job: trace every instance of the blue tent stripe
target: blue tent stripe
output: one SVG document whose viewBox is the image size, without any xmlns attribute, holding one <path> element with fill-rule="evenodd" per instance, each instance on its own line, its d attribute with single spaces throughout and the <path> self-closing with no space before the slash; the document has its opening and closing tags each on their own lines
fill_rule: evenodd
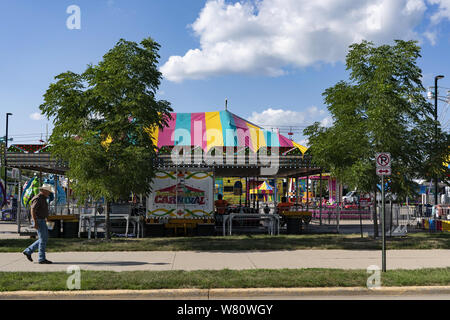
<svg viewBox="0 0 450 320">
<path fill-rule="evenodd" d="M 278 134 L 267 130 L 264 130 L 264 136 L 266 140 L 266 143 L 267 147 L 280 147 L 279 138 L 278 139 Z"/>
<path fill-rule="evenodd" d="M 236 134 L 236 126 L 233 118 L 229 112 L 225 111 L 220 111 L 220 118 L 222 126 L 222 130 L 224 143 L 224 146 L 234 146 L 232 147 L 238 146 L 238 138 Z"/>
<path fill-rule="evenodd" d="M 191 113 L 178 113 L 177 116 L 176 121 L 176 125 L 174 135 L 174 145 L 186 146 L 190 146 L 191 144 Z"/>
</svg>

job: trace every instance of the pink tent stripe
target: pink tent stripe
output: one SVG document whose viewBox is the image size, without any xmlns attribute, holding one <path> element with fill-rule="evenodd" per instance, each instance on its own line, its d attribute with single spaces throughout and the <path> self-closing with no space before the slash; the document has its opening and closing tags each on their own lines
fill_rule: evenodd
<svg viewBox="0 0 450 320">
<path fill-rule="evenodd" d="M 278 134 L 279 141 L 280 147 L 293 147 L 293 145 L 292 141 L 280 134 Z"/>
<path fill-rule="evenodd" d="M 171 113 L 171 117 L 172 117 L 168 122 L 168 126 L 163 129 L 159 129 L 158 142 L 158 148 L 160 148 L 164 146 L 172 146 L 174 145 L 173 134 L 176 127 L 176 118 L 177 114 L 175 113 Z"/>
<path fill-rule="evenodd" d="M 201 113 L 192 113 L 191 116 L 191 145 L 194 146 L 200 146 L 205 152 L 207 148 L 206 131 L 205 113 L 203 112 Z"/>
<path fill-rule="evenodd" d="M 237 135 L 238 137 L 238 142 L 239 146 L 243 146 L 248 147 L 253 151 L 253 147 L 252 142 L 250 137 L 249 126 L 248 126 L 246 121 L 245 121 L 239 117 L 233 114 L 232 117 L 233 115 L 234 122 L 237 130 L 239 130 Z"/>
</svg>

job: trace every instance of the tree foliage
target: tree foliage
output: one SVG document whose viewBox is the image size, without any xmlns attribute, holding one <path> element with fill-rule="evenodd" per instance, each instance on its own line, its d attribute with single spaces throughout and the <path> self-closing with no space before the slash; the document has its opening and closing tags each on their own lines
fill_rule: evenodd
<svg viewBox="0 0 450 320">
<path fill-rule="evenodd" d="M 375 171 L 375 152 L 390 152 L 392 157 L 392 175 L 390 179 L 390 190 L 400 196 L 413 195 L 415 185 L 412 179 L 432 174 L 437 171 L 444 172 L 442 161 L 448 153 L 449 137 L 439 129 L 438 145 L 434 144 L 434 132 L 433 107 L 424 97 L 425 89 L 421 83 L 422 73 L 416 62 L 420 57 L 420 48 L 415 41 L 405 41 L 397 40 L 394 45 L 375 46 L 370 42 L 365 41 L 351 45 L 346 60 L 346 66 L 349 71 L 349 81 L 340 81 L 322 94 L 334 121 L 330 128 L 321 127 L 317 122 L 303 131 L 309 140 L 311 153 L 315 162 L 326 168 L 341 181 L 361 191 L 370 192 L 379 181 Z"/>
<path fill-rule="evenodd" d="M 159 44 L 147 37 L 139 44 L 121 39 L 103 58 L 97 65 L 88 65 L 85 71 L 80 74 L 68 71 L 55 77 L 57 81 L 51 84 L 44 96 L 44 102 L 39 108 L 49 119 L 53 118 L 54 128 L 49 140 L 52 147 L 52 155 L 68 162 L 69 166 L 68 177 L 75 181 L 74 190 L 82 198 L 90 195 L 97 199 L 103 197 L 108 201 L 128 198 L 130 192 L 145 194 L 149 193 L 149 185 L 154 175 L 153 164 L 156 148 L 149 133 L 153 128 L 166 126 L 172 110 L 168 101 L 154 99 L 160 83 L 161 75 L 157 68 Z"/>
</svg>

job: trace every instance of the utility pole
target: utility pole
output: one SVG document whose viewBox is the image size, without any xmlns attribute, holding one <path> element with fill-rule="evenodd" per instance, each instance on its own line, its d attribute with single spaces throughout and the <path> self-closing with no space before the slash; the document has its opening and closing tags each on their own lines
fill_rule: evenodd
<svg viewBox="0 0 450 320">
<path fill-rule="evenodd" d="M 435 151 L 437 155 L 438 150 L 437 150 L 438 130 L 438 113 L 437 109 L 438 103 L 438 80 L 444 78 L 444 76 L 443 75 L 439 75 L 435 77 L 435 92 L 434 96 L 435 100 L 435 108 L 434 112 L 435 124 Z M 435 177 L 435 181 L 434 200 L 434 204 L 437 205 L 438 203 L 438 174 L 436 171 Z"/>
<path fill-rule="evenodd" d="M 4 160 L 4 170 L 5 180 L 4 178 L 5 183 L 5 187 L 6 197 L 7 195 L 7 157 L 8 139 L 8 117 L 13 114 L 11 113 L 7 113 L 6 116 L 6 130 L 5 141 Z"/>
</svg>

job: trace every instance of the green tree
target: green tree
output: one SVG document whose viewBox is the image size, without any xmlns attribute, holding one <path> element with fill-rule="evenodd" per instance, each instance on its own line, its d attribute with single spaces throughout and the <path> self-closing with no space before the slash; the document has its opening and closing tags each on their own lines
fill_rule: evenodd
<svg viewBox="0 0 450 320">
<path fill-rule="evenodd" d="M 365 41 L 351 45 L 346 60 L 346 66 L 349 71 L 349 81 L 341 81 L 323 93 L 325 103 L 333 118 L 334 122 L 331 127 L 325 128 L 316 123 L 305 129 L 304 133 L 309 139 L 311 153 L 315 162 L 329 170 L 331 174 L 351 187 L 364 192 L 376 192 L 376 186 L 380 181 L 375 172 L 375 152 L 390 152 L 392 157 L 392 174 L 389 185 L 391 191 L 401 197 L 415 194 L 415 186 L 413 179 L 437 169 L 438 157 L 443 157 L 444 153 L 439 152 L 448 141 L 448 136 L 439 131 L 439 146 L 436 150 L 433 146 L 434 134 L 433 107 L 424 97 L 425 89 L 421 83 L 422 73 L 416 62 L 420 55 L 420 48 L 415 41 L 405 41 L 397 40 L 394 45 L 375 46 L 370 42 Z M 376 218 L 374 222 L 375 235 L 378 234 Z"/>
<path fill-rule="evenodd" d="M 68 177 L 75 182 L 72 186 L 77 195 L 82 199 L 91 196 L 95 199 L 103 198 L 108 202 L 128 198 L 131 192 L 138 194 L 147 194 L 154 174 L 153 160 L 155 156 L 156 148 L 149 133 L 155 128 L 166 126 L 172 110 L 168 101 L 155 99 L 162 75 L 157 69 L 159 44 L 147 37 L 139 44 L 121 39 L 103 58 L 97 65 L 89 65 L 81 75 L 70 71 L 55 76 L 57 82 L 51 84 L 44 96 L 44 102 L 39 108 L 49 119 L 53 118 L 54 128 L 49 140 L 52 150 L 52 155 L 67 162 L 69 166 Z M 109 215 L 106 209 L 107 236 L 109 239 Z"/>
</svg>

